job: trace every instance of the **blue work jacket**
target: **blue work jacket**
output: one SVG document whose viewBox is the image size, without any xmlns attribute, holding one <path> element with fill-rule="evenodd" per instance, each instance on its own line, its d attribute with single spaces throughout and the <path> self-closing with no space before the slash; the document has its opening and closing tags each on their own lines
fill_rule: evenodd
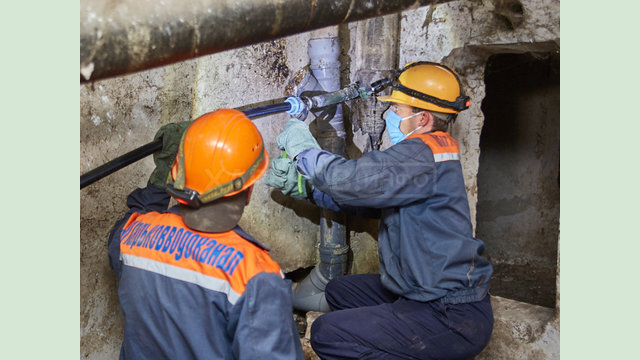
<svg viewBox="0 0 640 360">
<path fill-rule="evenodd" d="M 314 149 L 301 152 L 297 158 L 297 168 L 314 186 L 313 201 L 320 206 L 336 211 L 344 210 L 361 216 L 381 218 L 378 241 L 381 280 L 384 287 L 397 295 L 413 300 L 426 302 L 438 299 L 445 303 L 464 303 L 482 300 L 488 292 L 492 266 L 481 254 L 485 251 L 483 242 L 473 237 L 469 208 L 463 177 L 458 144 L 447 132 L 431 132 L 426 134 L 413 135 L 384 151 L 373 151 L 366 153 L 359 159 L 349 160 L 326 151 Z"/>
<path fill-rule="evenodd" d="M 119 359 L 303 359 L 300 341 L 292 315 L 292 298 L 289 280 L 284 280 L 279 265 L 269 257 L 268 250 L 238 227 L 225 233 L 206 233 L 187 228 L 176 206 L 166 211 L 170 198 L 164 190 L 154 186 L 134 191 L 126 200 L 130 211 L 114 226 L 108 241 L 110 263 L 119 280 L 118 293 L 124 317 L 124 337 Z"/>
</svg>

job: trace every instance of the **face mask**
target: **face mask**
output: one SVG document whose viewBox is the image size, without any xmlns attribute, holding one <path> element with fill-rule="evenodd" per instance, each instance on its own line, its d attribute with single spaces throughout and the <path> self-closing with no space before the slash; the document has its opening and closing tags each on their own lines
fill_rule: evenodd
<svg viewBox="0 0 640 360">
<path fill-rule="evenodd" d="M 393 111 L 394 110 L 389 109 L 385 117 L 385 120 L 388 133 L 393 144 L 397 144 L 405 138 L 420 128 L 420 127 L 416 128 L 408 134 L 405 135 L 399 128 L 401 121 L 405 120 L 410 118 L 421 114 L 423 112 L 416 113 L 412 115 L 402 118 Z"/>
</svg>

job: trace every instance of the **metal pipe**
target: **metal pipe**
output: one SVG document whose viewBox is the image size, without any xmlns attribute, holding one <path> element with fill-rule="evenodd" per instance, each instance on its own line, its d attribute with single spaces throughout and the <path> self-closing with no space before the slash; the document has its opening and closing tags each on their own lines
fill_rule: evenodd
<svg viewBox="0 0 640 360">
<path fill-rule="evenodd" d="M 388 14 L 431 4 L 433 0 L 204 0 L 185 1 L 179 0 L 81 0 L 80 19 L 80 81 L 85 82 L 126 74 L 268 40 L 324 27 Z"/>
</svg>

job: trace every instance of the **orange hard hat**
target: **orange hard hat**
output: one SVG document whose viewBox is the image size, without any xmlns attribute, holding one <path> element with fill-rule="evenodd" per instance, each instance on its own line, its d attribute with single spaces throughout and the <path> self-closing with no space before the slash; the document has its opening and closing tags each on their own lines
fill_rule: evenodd
<svg viewBox="0 0 640 360">
<path fill-rule="evenodd" d="M 458 75 L 451 68 L 439 63 L 422 61 L 407 64 L 398 74 L 392 84 L 393 91 L 391 95 L 377 97 L 379 101 L 403 104 L 426 110 L 447 113 L 457 113 L 468 108 L 471 100 L 465 95 Z"/>
<path fill-rule="evenodd" d="M 269 158 L 261 134 L 253 123 L 243 112 L 232 109 L 222 109 L 203 115 L 193 122 L 183 135 L 168 183 L 167 190 L 178 202 L 197 208 L 201 205 L 220 198 L 234 195 L 249 188 L 263 175 L 269 165 Z"/>
</svg>

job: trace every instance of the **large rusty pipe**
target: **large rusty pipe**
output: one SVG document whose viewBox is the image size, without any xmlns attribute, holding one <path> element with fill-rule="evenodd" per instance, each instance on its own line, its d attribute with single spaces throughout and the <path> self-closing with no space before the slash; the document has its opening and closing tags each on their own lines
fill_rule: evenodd
<svg viewBox="0 0 640 360">
<path fill-rule="evenodd" d="M 194 0 L 190 1 L 176 0 L 81 0 L 80 71 L 81 83 L 135 72 L 225 50 L 328 26 L 378 16 L 431 4 L 434 0 Z"/>
</svg>

